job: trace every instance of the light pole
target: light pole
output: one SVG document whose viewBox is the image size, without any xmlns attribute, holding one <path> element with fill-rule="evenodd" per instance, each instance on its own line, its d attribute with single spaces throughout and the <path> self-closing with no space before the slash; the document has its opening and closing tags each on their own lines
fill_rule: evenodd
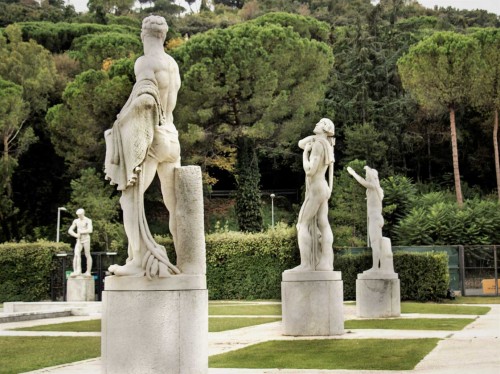
<svg viewBox="0 0 500 374">
<path fill-rule="evenodd" d="M 272 215 L 271 219 L 272 217 L 272 227 L 274 230 L 274 202 L 275 194 L 272 194 L 270 195 L 271 199 Z"/>
<path fill-rule="evenodd" d="M 59 242 L 60 232 L 60 212 L 62 211 L 66 211 L 68 210 L 64 207 L 58 207 L 57 214 L 57 223 L 56 238 L 56 242 Z"/>
</svg>

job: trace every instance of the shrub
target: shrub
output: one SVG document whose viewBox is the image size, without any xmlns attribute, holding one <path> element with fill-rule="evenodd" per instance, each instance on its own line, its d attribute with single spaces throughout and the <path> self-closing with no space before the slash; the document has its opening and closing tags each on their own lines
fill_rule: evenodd
<svg viewBox="0 0 500 374">
<path fill-rule="evenodd" d="M 423 203 L 417 204 L 407 216 L 399 222 L 395 229 L 395 242 L 399 245 L 453 245 L 484 244 L 498 243 L 500 239 L 500 214 L 499 203 L 495 201 L 479 200 L 468 200 L 461 209 L 455 203 L 443 202 L 433 202 L 436 195 L 429 196 L 424 196 L 420 199 Z"/>
<path fill-rule="evenodd" d="M 45 300 L 50 298 L 50 282 L 51 272 L 55 270 L 57 264 L 53 260 L 55 254 L 64 251 L 70 251 L 69 245 L 65 243 L 57 243 L 40 241 L 35 243 L 8 243 L 0 244 L 0 302 L 19 301 L 36 301 Z"/>
<path fill-rule="evenodd" d="M 448 257 L 446 253 L 433 253 L 429 252 L 423 253 L 413 253 L 397 252 L 393 254 L 395 272 L 399 275 L 401 291 L 401 300 L 426 301 L 437 301 L 445 298 L 449 284 Z M 344 300 L 355 300 L 356 296 L 356 279 L 358 274 L 370 268 L 372 264 L 372 257 L 370 253 L 355 255 L 337 255 L 335 261 L 335 270 L 342 271 L 342 278 L 344 282 Z"/>
<path fill-rule="evenodd" d="M 275 230 L 255 234 L 236 232 L 220 232 L 206 236 L 207 265 L 207 280 L 210 299 L 281 299 L 281 275 L 283 271 L 294 267 L 300 263 L 295 228 L 278 225 Z M 401 281 L 401 300 L 415 300 L 419 301 L 438 300 L 445 297 L 449 284 L 447 253 L 412 253 L 396 252 L 394 256 L 394 265 Z M 351 254 L 351 250 L 335 249 L 334 269 L 342 272 L 344 284 L 344 300 L 355 300 L 356 275 L 370 268 L 372 264 L 371 253 Z M 175 255 L 171 239 L 156 237 L 157 241 L 166 247 L 170 261 L 175 262 Z"/>
</svg>

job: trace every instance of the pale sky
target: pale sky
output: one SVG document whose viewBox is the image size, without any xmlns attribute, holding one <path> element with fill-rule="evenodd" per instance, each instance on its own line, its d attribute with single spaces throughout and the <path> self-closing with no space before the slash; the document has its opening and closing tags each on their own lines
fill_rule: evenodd
<svg viewBox="0 0 500 374">
<path fill-rule="evenodd" d="M 452 6 L 452 7 L 460 9 L 483 9 L 495 14 L 500 15 L 500 0 L 418 0 L 419 3 L 426 7 L 432 8 L 436 5 L 444 7 Z M 88 0 L 66 0 L 68 3 L 73 4 L 77 12 L 82 12 L 87 10 L 87 4 Z M 182 0 L 178 0 L 177 3 L 182 3 Z"/>
</svg>

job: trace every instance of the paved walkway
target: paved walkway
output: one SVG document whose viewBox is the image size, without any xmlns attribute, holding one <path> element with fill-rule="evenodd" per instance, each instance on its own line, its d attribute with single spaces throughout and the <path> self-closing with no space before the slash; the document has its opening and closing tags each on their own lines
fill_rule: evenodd
<svg viewBox="0 0 500 374">
<path fill-rule="evenodd" d="M 442 339 L 436 348 L 419 363 L 414 370 L 403 371 L 337 370 L 233 369 L 209 369 L 209 374 L 325 374 L 334 373 L 338 374 L 405 373 L 428 374 L 432 373 L 455 374 L 471 374 L 475 373 L 488 374 L 500 374 L 500 305 L 488 305 L 493 309 L 486 315 L 480 317 L 464 329 L 458 332 L 442 331 L 402 330 L 371 330 L 363 329 L 346 331 L 345 335 L 330 337 L 314 337 L 310 339 L 357 339 L 374 338 L 385 339 L 428 338 L 432 337 Z M 216 333 L 209 333 L 209 356 L 242 348 L 246 346 L 269 340 L 285 340 L 304 339 L 304 337 L 296 338 L 281 335 L 281 322 L 272 323 Z M 100 333 L 67 333 L 12 331 L 5 330 L 20 327 L 25 327 L 43 324 L 58 323 L 96 318 L 92 317 L 64 317 L 53 319 L 0 324 L 0 336 L 35 336 L 46 335 L 96 336 Z M 76 374 L 89 374 L 100 373 L 101 369 L 100 358 L 88 360 L 35 371 L 29 373 Z M 421 318 L 434 318 L 438 317 L 449 318 L 476 318 L 476 316 L 412 314 L 402 317 Z M 351 319 L 355 317 L 355 306 L 345 305 L 345 319 Z"/>
</svg>

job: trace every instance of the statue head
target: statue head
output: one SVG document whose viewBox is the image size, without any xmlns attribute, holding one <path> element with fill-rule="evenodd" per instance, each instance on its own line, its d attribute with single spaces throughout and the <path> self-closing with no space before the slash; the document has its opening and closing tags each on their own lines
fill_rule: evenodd
<svg viewBox="0 0 500 374">
<path fill-rule="evenodd" d="M 147 36 L 151 36 L 165 41 L 168 30 L 168 26 L 165 18 L 161 16 L 152 15 L 145 18 L 142 23 L 141 39 L 143 40 Z"/>
<path fill-rule="evenodd" d="M 81 218 L 82 217 L 83 217 L 85 213 L 84 209 L 80 208 L 76 211 L 76 215 Z"/>
<path fill-rule="evenodd" d="M 322 118 L 317 124 L 314 131 L 317 135 L 319 133 L 324 133 L 329 137 L 333 137 L 335 134 L 335 128 L 334 124 L 330 119 L 326 118 Z"/>
</svg>

